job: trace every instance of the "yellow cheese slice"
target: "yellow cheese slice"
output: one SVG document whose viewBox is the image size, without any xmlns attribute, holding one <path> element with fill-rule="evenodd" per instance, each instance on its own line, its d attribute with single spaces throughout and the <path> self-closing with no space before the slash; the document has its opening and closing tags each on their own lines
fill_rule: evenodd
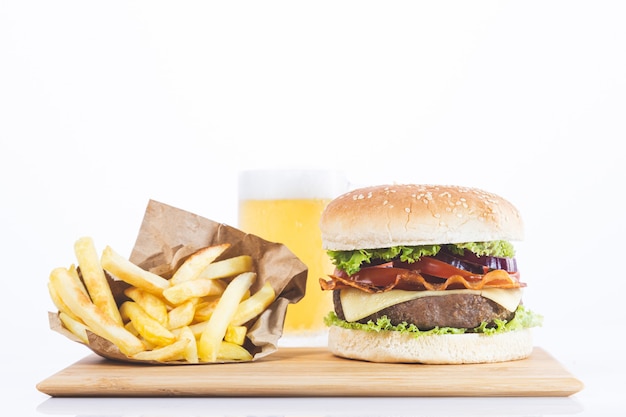
<svg viewBox="0 0 626 417">
<path fill-rule="evenodd" d="M 340 297 L 343 311 L 346 321 L 352 322 L 361 319 L 393 305 L 423 297 L 448 295 L 455 294 L 473 294 L 480 295 L 493 301 L 510 311 L 514 311 L 520 303 L 523 291 L 521 288 L 513 289 L 507 289 L 491 288 L 479 290 L 460 289 L 456 290 L 434 291 L 417 291 L 391 290 L 387 292 L 371 294 L 357 289 L 350 288 L 341 290 Z"/>
</svg>

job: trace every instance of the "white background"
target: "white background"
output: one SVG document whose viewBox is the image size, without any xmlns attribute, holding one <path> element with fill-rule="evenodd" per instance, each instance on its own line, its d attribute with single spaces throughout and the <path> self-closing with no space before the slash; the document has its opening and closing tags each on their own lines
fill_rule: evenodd
<svg viewBox="0 0 626 417">
<path fill-rule="evenodd" d="M 621 1 L 472 1 L 421 2 L 317 1 L 148 2 L 24 1 L 0 0 L 0 244 L 3 316 L 0 349 L 3 406 L 21 407 L 23 415 L 79 413 L 79 402 L 63 402 L 62 411 L 46 411 L 47 397 L 35 389 L 36 383 L 86 355 L 88 351 L 48 329 L 47 312 L 53 308 L 45 288 L 50 269 L 74 263 L 73 244 L 79 236 L 90 235 L 101 249 L 105 244 L 129 255 L 148 199 L 155 199 L 221 222 L 236 225 L 237 172 L 242 169 L 272 167 L 341 168 L 355 186 L 387 182 L 446 183 L 481 187 L 506 197 L 520 209 L 526 224 L 526 239 L 517 245 L 523 280 L 528 283 L 524 303 L 545 316 L 544 327 L 535 332 L 536 340 L 587 386 L 565 404 L 581 414 L 608 413 L 624 407 L 623 308 L 626 167 L 622 143 L 626 137 L 626 6 Z M 512 405 L 492 399 L 483 404 L 506 413 Z M 558 408 L 535 413 L 561 413 Z"/>
</svg>

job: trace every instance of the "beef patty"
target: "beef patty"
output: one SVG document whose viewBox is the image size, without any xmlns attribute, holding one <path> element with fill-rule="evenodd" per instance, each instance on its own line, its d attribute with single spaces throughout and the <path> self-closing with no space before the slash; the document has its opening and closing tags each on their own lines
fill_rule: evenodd
<svg viewBox="0 0 626 417">
<path fill-rule="evenodd" d="M 394 326 L 404 322 L 414 324 L 421 330 L 429 330 L 436 327 L 475 328 L 484 322 L 493 327 L 495 319 L 510 320 L 514 317 L 515 313 L 508 310 L 491 300 L 476 294 L 450 294 L 452 295 L 423 297 L 397 304 L 379 311 L 362 319 L 358 320 L 359 323 L 366 323 L 371 320 L 375 322 L 379 317 L 386 316 Z M 334 290 L 333 295 L 334 309 L 340 319 L 345 320 L 339 294 L 341 290 Z"/>
</svg>

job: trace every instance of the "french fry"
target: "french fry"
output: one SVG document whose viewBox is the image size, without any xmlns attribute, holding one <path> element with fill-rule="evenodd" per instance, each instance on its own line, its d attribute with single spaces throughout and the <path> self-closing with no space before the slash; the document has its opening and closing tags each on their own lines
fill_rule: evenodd
<svg viewBox="0 0 626 417">
<path fill-rule="evenodd" d="M 213 296 L 209 297 L 205 297 L 203 301 L 199 303 L 196 307 L 194 315 L 194 321 L 199 322 L 207 321 L 213 313 L 219 301 L 219 296 Z"/>
<path fill-rule="evenodd" d="M 144 345 L 145 346 L 145 350 L 151 350 L 157 347 L 159 347 L 158 346 L 150 342 L 142 337 L 134 326 L 132 321 L 128 321 L 125 325 L 124 327 L 131 333 L 139 338 Z"/>
<path fill-rule="evenodd" d="M 84 343 L 88 345 L 87 326 L 78 320 L 67 314 L 61 311 L 59 314 L 59 318 L 65 327 L 72 333 L 80 339 Z"/>
<path fill-rule="evenodd" d="M 244 326 L 231 326 L 229 325 L 224 336 L 224 341 L 234 343 L 239 345 L 243 345 L 245 341 L 246 334 L 248 329 Z"/>
<path fill-rule="evenodd" d="M 148 314 L 164 326 L 168 326 L 168 309 L 166 303 L 162 298 L 136 287 L 129 287 L 124 292 L 125 295 L 135 302 Z"/>
<path fill-rule="evenodd" d="M 148 341 L 158 346 L 165 346 L 174 342 L 176 338 L 169 330 L 145 312 L 138 304 L 133 301 L 126 301 L 121 305 L 120 310 L 122 317 L 128 317 L 139 334 Z"/>
<path fill-rule="evenodd" d="M 198 340 L 199 340 L 204 330 L 207 326 L 209 322 L 207 319 L 206 321 L 198 322 L 192 324 L 188 326 L 193 333 L 197 341 Z"/>
<path fill-rule="evenodd" d="M 148 361 L 166 362 L 168 361 L 183 360 L 186 346 L 189 344 L 189 340 L 185 339 L 181 339 L 173 342 L 173 343 L 147 351 L 143 351 L 131 356 L 134 359 Z"/>
<path fill-rule="evenodd" d="M 120 325 L 122 321 L 114 298 L 112 292 L 108 283 L 93 241 L 90 237 L 82 237 L 77 240 L 74 245 L 74 249 L 83 280 L 93 303 Z"/>
<path fill-rule="evenodd" d="M 248 272 L 239 275 L 230 282 L 224 291 L 217 306 L 201 336 L 198 345 L 198 354 L 201 361 L 206 362 L 212 362 L 217 361 L 220 345 L 223 340 L 227 328 L 243 296 L 256 279 L 256 274 L 252 272 Z"/>
<path fill-rule="evenodd" d="M 139 333 L 135 327 L 132 321 L 128 321 L 124 326 L 129 332 L 138 337 L 140 337 L 140 335 Z"/>
<path fill-rule="evenodd" d="M 221 360 L 244 361 L 248 361 L 252 359 L 252 356 L 246 349 L 239 345 L 231 342 L 222 341 L 219 345 L 219 350 L 216 359 Z"/>
<path fill-rule="evenodd" d="M 175 284 L 163 291 L 163 297 L 170 303 L 174 305 L 180 304 L 190 299 L 212 295 L 219 295 L 223 293 L 226 286 L 222 281 L 210 279 L 194 279 Z"/>
<path fill-rule="evenodd" d="M 91 331 L 108 340 L 119 348 L 121 352 L 127 355 L 133 355 L 145 349 L 144 345 L 137 337 L 133 335 L 124 328 L 101 311 L 77 285 L 69 271 L 65 268 L 55 268 L 50 275 L 50 281 L 61 299 L 69 308 L 75 316 L 88 326 Z"/>
<path fill-rule="evenodd" d="M 81 320 L 70 310 L 70 309 L 63 301 L 58 294 L 55 288 L 50 281 L 48 282 L 48 288 L 51 299 L 58 310 L 68 316 L 77 321 Z"/>
<path fill-rule="evenodd" d="M 169 281 L 157 275 L 145 270 L 134 264 L 116 252 L 111 247 L 106 246 L 101 256 L 101 264 L 103 268 L 120 279 L 133 286 L 137 287 L 155 295 L 160 296 L 166 288 L 170 286 Z"/>
<path fill-rule="evenodd" d="M 276 295 L 273 288 L 269 282 L 265 282 L 265 284 L 254 294 L 247 299 L 241 302 L 237 309 L 237 310 L 230 323 L 231 326 L 240 326 L 262 313 L 274 300 Z"/>
<path fill-rule="evenodd" d="M 180 328 L 180 332 L 178 336 L 178 340 L 187 340 L 188 342 L 183 352 L 183 356 L 186 361 L 190 363 L 198 363 L 199 361 L 197 347 L 197 342 L 195 337 L 191 329 L 187 326 Z"/>
<path fill-rule="evenodd" d="M 86 288 L 85 287 L 83 282 L 80 278 L 77 271 L 76 267 L 73 263 L 68 269 L 68 271 L 79 289 L 86 295 L 90 298 Z"/>
<path fill-rule="evenodd" d="M 215 279 L 230 278 L 245 272 L 253 272 L 253 262 L 252 257 L 245 255 L 234 257 L 211 263 L 203 269 L 197 277 L 197 279 Z"/>
<path fill-rule="evenodd" d="M 171 279 L 171 283 L 174 285 L 190 280 L 196 279 L 201 272 L 228 248 L 230 247 L 230 244 L 222 244 L 203 248 L 191 254 L 175 272 Z"/>
<path fill-rule="evenodd" d="M 198 300 L 196 299 L 190 299 L 169 311 L 168 316 L 168 320 L 167 325 L 168 329 L 175 329 L 187 326 L 192 322 L 194 318 L 195 310 Z"/>
</svg>

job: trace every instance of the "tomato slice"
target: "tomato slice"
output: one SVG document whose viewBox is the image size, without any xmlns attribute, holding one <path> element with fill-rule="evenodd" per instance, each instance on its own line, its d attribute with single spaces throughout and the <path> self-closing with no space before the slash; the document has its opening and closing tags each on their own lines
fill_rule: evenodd
<svg viewBox="0 0 626 417">
<path fill-rule="evenodd" d="M 368 286 L 383 287 L 396 284 L 398 281 L 398 276 L 402 276 L 403 280 L 411 281 L 411 275 L 420 275 L 413 271 L 404 268 L 400 268 L 385 266 L 375 266 L 373 267 L 369 267 L 363 268 L 358 272 L 349 277 L 343 274 L 342 278 L 344 278 L 364 284 Z"/>
<path fill-rule="evenodd" d="M 423 257 L 415 263 L 413 263 L 411 268 L 420 272 L 420 273 L 444 279 L 446 279 L 454 275 L 458 275 L 470 280 L 481 280 L 482 275 L 473 273 L 469 271 L 458 268 L 452 265 L 434 258 L 432 257 Z"/>
</svg>

